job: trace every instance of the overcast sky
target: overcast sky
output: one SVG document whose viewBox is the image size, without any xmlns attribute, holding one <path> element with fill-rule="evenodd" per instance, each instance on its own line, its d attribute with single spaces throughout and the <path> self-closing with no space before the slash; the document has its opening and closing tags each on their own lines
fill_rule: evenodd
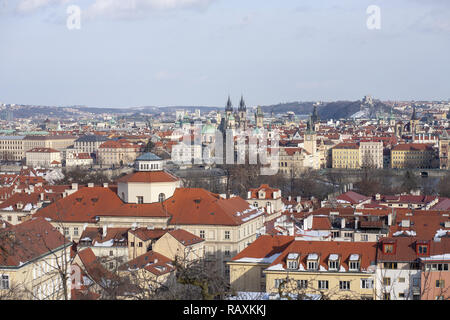
<svg viewBox="0 0 450 320">
<path fill-rule="evenodd" d="M 84 105 L 102 107 L 197 105 L 223 106 L 229 93 L 235 106 L 243 93 L 249 106 L 295 101 L 358 99 L 369 93 L 376 98 L 397 100 L 450 99 L 450 0 L 186 0 L 0 0 L 0 102 L 47 105 Z M 366 23 L 369 16 L 365 11 L 370 4 L 381 7 L 381 30 L 368 30 Z M 69 30 L 66 25 L 68 6 L 74 4 L 81 8 L 81 30 Z"/>
</svg>

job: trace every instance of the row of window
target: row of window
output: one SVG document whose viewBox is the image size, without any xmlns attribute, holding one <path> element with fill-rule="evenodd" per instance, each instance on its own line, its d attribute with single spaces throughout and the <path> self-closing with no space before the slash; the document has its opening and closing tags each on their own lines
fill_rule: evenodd
<svg viewBox="0 0 450 320">
<path fill-rule="evenodd" d="M 361 289 L 373 289 L 373 279 L 368 278 L 364 279 L 361 279 L 360 286 Z M 329 280 L 317 280 L 317 288 L 320 290 L 329 290 Z M 298 289 L 307 289 L 312 281 L 304 280 L 296 280 L 296 284 Z M 351 288 L 350 281 L 339 281 L 339 290 L 350 290 Z M 275 288 L 284 288 L 286 283 L 286 279 L 275 279 Z"/>
</svg>

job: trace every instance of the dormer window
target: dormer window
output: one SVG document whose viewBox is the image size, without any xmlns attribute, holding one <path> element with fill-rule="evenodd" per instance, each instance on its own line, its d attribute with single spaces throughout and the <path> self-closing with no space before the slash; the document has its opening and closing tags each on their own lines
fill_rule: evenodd
<svg viewBox="0 0 450 320">
<path fill-rule="evenodd" d="M 298 253 L 289 253 L 287 257 L 287 268 L 290 269 L 298 269 L 298 265 L 299 255 Z"/>
<path fill-rule="evenodd" d="M 339 255 L 335 254 L 331 254 L 329 257 L 328 262 L 329 270 L 332 271 L 337 271 L 339 267 Z"/>
<path fill-rule="evenodd" d="M 318 254 L 314 253 L 310 253 L 312 254 L 309 254 L 307 260 L 307 264 L 308 270 L 317 270 L 318 268 Z"/>
<path fill-rule="evenodd" d="M 351 254 L 349 260 L 349 271 L 359 271 L 360 267 L 360 256 L 357 254 Z"/>
<path fill-rule="evenodd" d="M 425 256 L 429 254 L 429 244 L 426 242 L 416 243 L 416 251 L 417 255 L 420 255 Z"/>
</svg>

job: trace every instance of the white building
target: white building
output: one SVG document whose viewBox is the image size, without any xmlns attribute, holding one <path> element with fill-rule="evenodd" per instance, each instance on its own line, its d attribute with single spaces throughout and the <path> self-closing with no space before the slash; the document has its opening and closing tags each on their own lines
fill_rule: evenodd
<svg viewBox="0 0 450 320">
<path fill-rule="evenodd" d="M 40 166 L 41 167 L 52 167 L 61 165 L 61 155 L 60 151 L 50 148 L 46 148 L 38 147 L 30 150 L 26 152 L 26 166 L 36 167 Z"/>
<path fill-rule="evenodd" d="M 146 153 L 136 159 L 136 167 L 134 172 L 123 177 L 118 180 L 118 195 L 125 203 L 135 203 L 139 204 L 161 202 L 172 196 L 176 188 L 181 187 L 181 183 L 180 179 L 163 170 L 163 160 L 152 153 Z"/>
</svg>

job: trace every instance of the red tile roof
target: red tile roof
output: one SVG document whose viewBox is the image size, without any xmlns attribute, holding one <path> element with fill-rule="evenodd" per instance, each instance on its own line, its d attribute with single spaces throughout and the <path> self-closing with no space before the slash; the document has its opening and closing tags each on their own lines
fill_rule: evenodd
<svg viewBox="0 0 450 320">
<path fill-rule="evenodd" d="M 50 253 L 51 250 L 55 250 L 71 244 L 67 239 L 48 222 L 44 219 L 40 218 L 34 218 L 14 226 L 8 226 L 0 231 L 4 236 L 0 240 L 0 266 L 19 267 L 24 264 L 30 262 L 43 255 Z"/>
<path fill-rule="evenodd" d="M 368 269 L 368 267 L 374 264 L 376 260 L 377 243 L 373 242 L 354 242 L 332 241 L 293 241 L 271 265 L 272 266 L 280 264 L 286 269 L 286 259 L 289 253 L 295 253 L 300 254 L 299 261 L 306 270 L 307 266 L 307 261 L 308 255 L 314 253 L 319 256 L 319 265 L 328 270 L 328 259 L 331 254 L 336 254 L 340 256 L 340 264 L 347 272 L 349 269 L 349 259 L 352 254 L 358 254 L 360 258 L 360 269 L 363 271 Z"/>
<path fill-rule="evenodd" d="M 239 197 L 235 197 L 228 199 L 224 199 L 217 195 L 203 189 L 191 188 L 178 188 L 172 197 L 168 199 L 164 202 L 169 212 L 172 214 L 171 225 L 183 224 L 188 225 L 230 225 L 228 226 L 240 225 L 249 220 L 254 219 L 259 212 L 257 209 L 251 209 L 247 201 Z"/>
<path fill-rule="evenodd" d="M 263 235 L 257 239 L 250 245 L 234 257 L 231 259 L 234 261 L 244 258 L 255 258 L 259 259 L 269 257 L 282 252 L 295 240 L 295 236 L 285 236 L 277 235 L 273 236 L 267 235 Z"/>
<path fill-rule="evenodd" d="M 100 214 L 111 211 L 120 207 L 124 203 L 111 188 L 99 187 L 86 187 L 80 189 L 71 195 L 61 199 L 37 211 L 33 216 L 40 217 L 46 217 L 55 221 L 66 222 L 95 222 L 95 217 Z"/>
</svg>

